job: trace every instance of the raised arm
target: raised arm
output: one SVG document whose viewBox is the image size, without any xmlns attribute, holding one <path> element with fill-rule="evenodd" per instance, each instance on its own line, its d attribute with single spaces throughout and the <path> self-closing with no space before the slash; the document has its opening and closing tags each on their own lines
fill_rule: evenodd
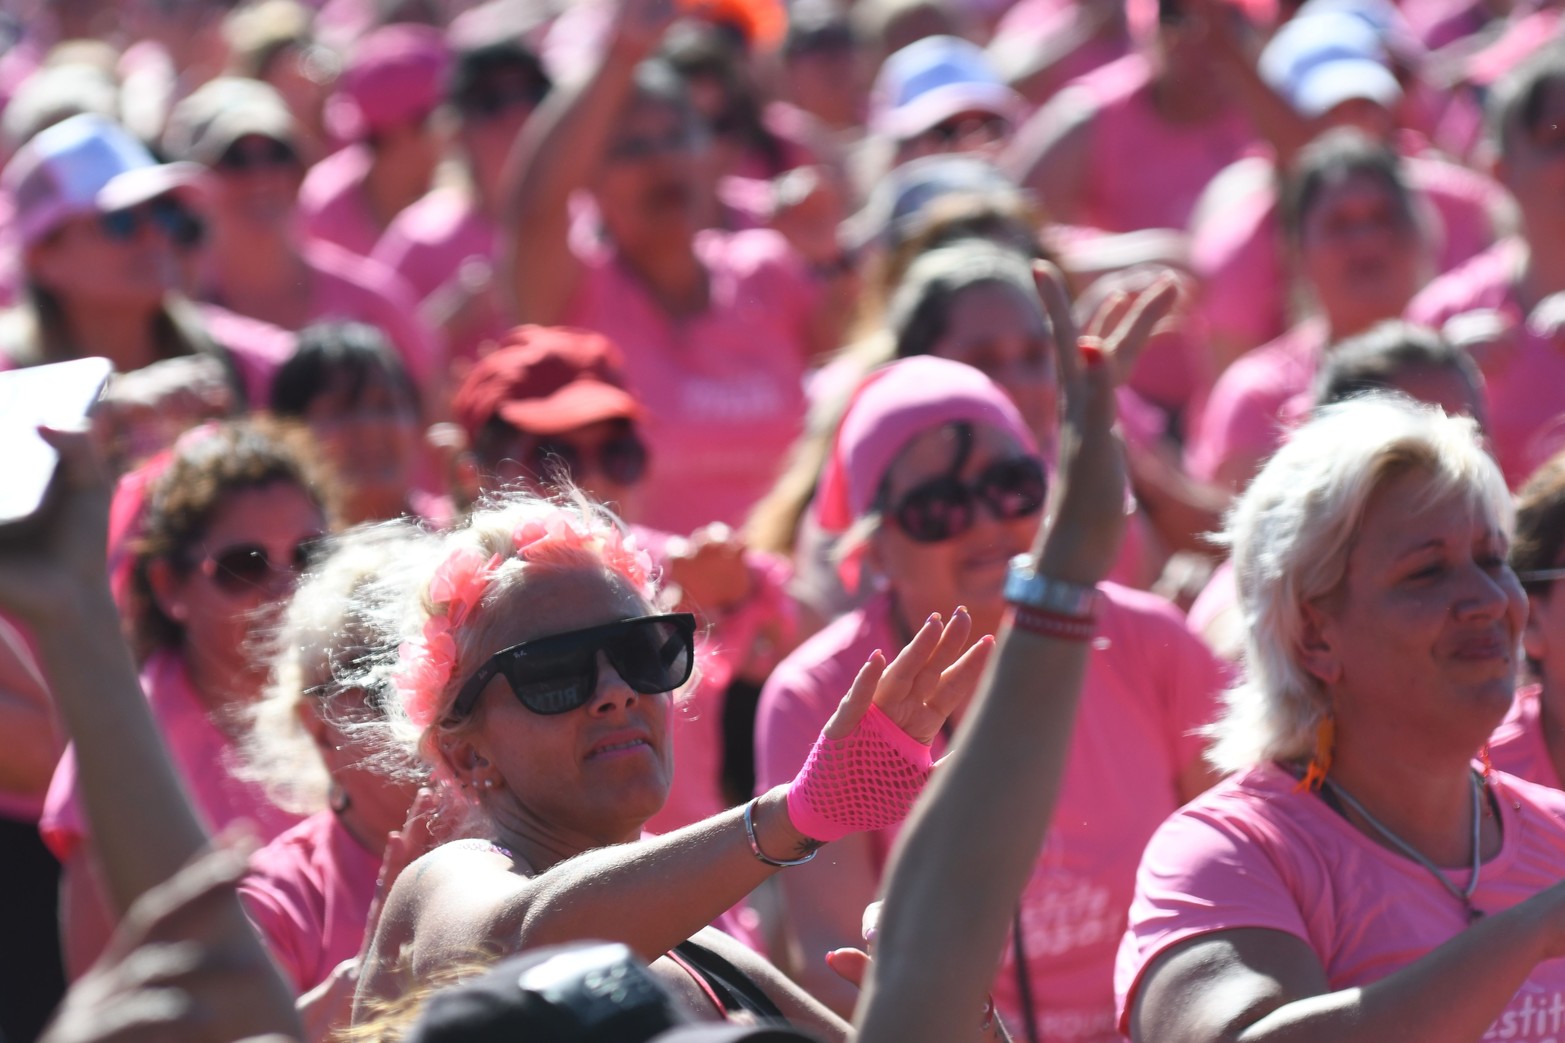
<svg viewBox="0 0 1565 1043">
<path fill-rule="evenodd" d="M 76 747 L 80 800 L 94 840 L 106 893 L 116 915 L 122 915 L 143 895 L 167 881 L 211 844 L 174 770 L 142 693 L 134 663 L 121 635 L 119 615 L 108 588 L 105 559 L 109 490 L 107 477 L 87 432 L 46 432 L 62 456 L 63 490 L 54 516 L 35 541 L 9 543 L 0 549 L 0 605 L 33 629 L 41 665 L 66 730 Z M 212 1012 L 229 1039 L 280 1031 L 296 1035 L 291 993 L 271 965 L 230 889 L 213 898 L 210 907 L 218 927 L 204 936 L 219 936 L 259 969 L 246 1000 Z"/>
<path fill-rule="evenodd" d="M 928 746 L 948 716 L 972 693 L 993 643 L 983 639 L 965 651 L 972 623 L 964 611 L 944 623 L 933 617 L 890 664 L 878 653 L 870 658 L 822 734 L 812 758 L 792 783 L 771 789 L 746 808 L 729 811 L 677 831 L 638 842 L 593 849 L 528 878 L 511 873 L 509 860 L 492 851 L 442 850 L 425 857 L 398 878 L 377 936 L 375 962 L 380 964 L 408 941 L 415 974 L 440 966 L 450 954 L 496 944 L 507 951 L 591 938 L 624 942 L 650 961 L 697 932 L 787 864 L 810 855 L 825 842 L 901 821 L 929 769 Z M 903 784 L 852 802 L 843 788 L 879 772 L 897 776 Z"/>
<path fill-rule="evenodd" d="M 504 244 L 501 251 L 500 291 L 510 295 L 515 320 L 549 326 L 557 324 L 580 278 L 582 266 L 569 247 L 571 194 L 587 186 L 601 165 L 618 116 L 633 87 L 637 65 L 655 50 L 672 16 L 672 0 L 619 0 L 608 11 L 612 22 L 604 48 L 586 77 L 554 91 L 530 120 L 511 157 L 503 208 Z"/>
<path fill-rule="evenodd" d="M 877 958 L 857 1014 L 860 1043 L 929 1043 L 964 1038 L 982 1008 L 1015 906 L 1041 846 L 1060 787 L 1090 644 L 1080 636 L 1063 637 L 1008 625 L 1002 630 L 994 662 L 940 772 L 919 802 L 896 846 L 880 920 Z M 1056 330 L 1065 403 L 1061 453 L 1064 490 L 1032 554 L 1037 574 L 1088 587 L 1105 577 L 1115 560 L 1123 523 L 1124 465 L 1112 430 L 1114 370 L 1129 367 L 1134 354 L 1173 301 L 1173 282 L 1161 282 L 1144 294 L 1106 337 L 1077 338 L 1058 272 L 1048 269 L 1040 274 L 1040 287 Z"/>
</svg>

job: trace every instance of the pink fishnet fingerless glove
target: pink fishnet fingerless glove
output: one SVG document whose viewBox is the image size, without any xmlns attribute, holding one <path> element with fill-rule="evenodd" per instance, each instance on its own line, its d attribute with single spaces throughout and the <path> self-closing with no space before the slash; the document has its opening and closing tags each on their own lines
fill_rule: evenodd
<svg viewBox="0 0 1565 1043">
<path fill-rule="evenodd" d="M 821 842 L 831 842 L 856 832 L 875 830 L 896 824 L 904 820 L 932 771 L 931 748 L 908 735 L 874 704 L 848 736 L 834 740 L 820 735 L 800 772 L 789 786 L 787 804 L 790 820 L 799 833 Z"/>
</svg>

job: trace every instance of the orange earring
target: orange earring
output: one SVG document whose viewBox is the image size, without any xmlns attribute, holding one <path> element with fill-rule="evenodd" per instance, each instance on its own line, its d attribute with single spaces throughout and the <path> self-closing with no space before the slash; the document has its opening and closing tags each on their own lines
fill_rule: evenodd
<svg viewBox="0 0 1565 1043">
<path fill-rule="evenodd" d="M 1479 757 L 1482 767 L 1482 778 L 1486 783 L 1490 780 L 1493 770 L 1493 766 L 1491 761 L 1489 745 L 1487 740 L 1479 750 Z"/>
<path fill-rule="evenodd" d="M 1335 720 L 1333 715 L 1328 712 L 1320 720 L 1317 727 L 1317 738 L 1315 751 L 1303 777 L 1295 788 L 1295 792 L 1319 791 L 1331 769 L 1335 750 Z"/>
</svg>

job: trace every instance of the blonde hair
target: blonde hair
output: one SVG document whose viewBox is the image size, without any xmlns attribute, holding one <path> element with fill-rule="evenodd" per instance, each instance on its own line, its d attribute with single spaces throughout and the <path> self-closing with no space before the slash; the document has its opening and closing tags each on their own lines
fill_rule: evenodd
<svg viewBox="0 0 1565 1043">
<path fill-rule="evenodd" d="M 405 580 L 400 586 L 407 594 L 398 605 L 367 606 L 371 613 L 380 612 L 378 652 L 366 659 L 360 687 L 398 692 L 384 706 L 389 744 L 417 757 L 441 778 L 449 775 L 440 740 L 466 730 L 472 719 L 450 720 L 450 707 L 463 683 L 494 648 L 495 633 L 510 617 L 494 609 L 510 604 L 531 579 L 542 574 L 577 571 L 629 583 L 649 605 L 660 610 L 660 590 L 655 570 L 626 566 L 626 555 L 644 559 L 624 523 L 607 508 L 572 487 L 549 497 L 515 490 L 484 499 L 467 517 L 463 526 L 432 541 L 425 552 L 407 555 Z M 422 652 L 421 641 L 429 623 L 446 615 L 449 605 L 431 587 L 454 559 L 463 554 L 494 562 L 474 609 L 448 627 L 455 654 L 448 677 L 442 678 L 427 707 L 412 708 L 406 685 L 397 685 Z M 569 526 L 570 534 L 542 538 L 517 551 L 516 534 L 528 527 L 554 527 Z"/>
<path fill-rule="evenodd" d="M 1207 732 L 1215 741 L 1207 757 L 1216 768 L 1233 772 L 1268 761 L 1304 757 L 1313 749 L 1315 728 L 1326 709 L 1323 687 L 1300 663 L 1306 605 L 1338 592 L 1369 500 L 1388 482 L 1410 472 L 1428 475 L 1427 501 L 1458 493 L 1509 540 L 1514 526 L 1511 498 L 1499 469 L 1483 446 L 1479 426 L 1470 418 L 1454 418 L 1395 393 L 1369 395 L 1324 408 L 1277 451 L 1232 508 L 1221 540 L 1230 546 L 1245 634 L 1245 680 L 1225 695 L 1225 712 Z"/>
<path fill-rule="evenodd" d="M 384 685 L 366 686 L 363 664 L 374 657 L 376 639 L 370 619 L 373 604 L 398 604 L 403 593 L 395 588 L 399 573 L 394 564 L 433 543 L 435 539 L 408 519 L 354 528 L 330 539 L 326 558 L 301 581 L 270 641 L 271 675 L 261 699 L 248 709 L 237 774 L 264 787 L 272 802 L 294 813 L 309 814 L 326 809 L 331 778 L 300 714 L 313 713 L 349 737 L 374 726 L 379 717 L 372 708 L 354 712 L 339 704 L 339 697 L 352 690 L 364 689 L 370 706 L 385 706 L 389 693 Z M 414 769 L 404 757 L 398 763 L 373 765 L 387 775 Z M 368 755 L 377 761 L 387 754 L 373 748 Z"/>
</svg>

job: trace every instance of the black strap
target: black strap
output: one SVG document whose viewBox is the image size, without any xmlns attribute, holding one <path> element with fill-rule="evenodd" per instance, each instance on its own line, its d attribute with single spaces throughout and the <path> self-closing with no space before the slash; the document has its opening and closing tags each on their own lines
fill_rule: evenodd
<svg viewBox="0 0 1565 1043">
<path fill-rule="evenodd" d="M 711 949 L 696 942 L 688 940 L 674 947 L 675 952 L 710 985 L 713 991 L 721 1000 L 726 1013 L 745 1011 L 759 1018 L 783 1022 L 785 1016 L 772 1000 L 743 972 L 726 959 Z"/>
<path fill-rule="evenodd" d="M 1038 1038 L 1035 1017 L 1035 1004 L 1032 992 L 1023 935 L 1020 905 L 1013 915 L 1013 961 L 1015 969 L 1016 985 L 1023 1018 L 1022 1033 L 1028 1043 L 1038 1043 Z"/>
</svg>

